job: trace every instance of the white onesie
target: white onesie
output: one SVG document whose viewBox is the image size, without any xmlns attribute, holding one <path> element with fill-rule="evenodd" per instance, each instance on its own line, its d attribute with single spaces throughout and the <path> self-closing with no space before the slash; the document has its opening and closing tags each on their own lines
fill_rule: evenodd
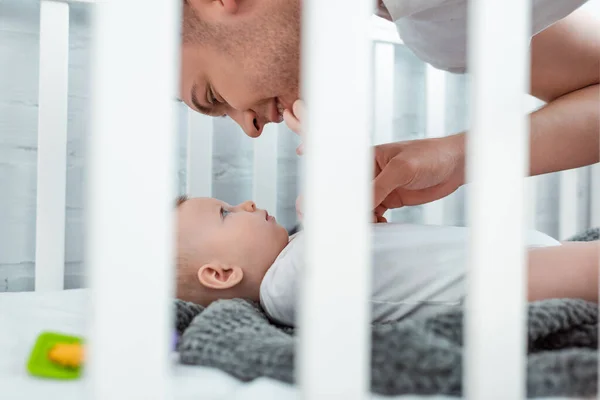
<svg viewBox="0 0 600 400">
<path fill-rule="evenodd" d="M 465 272 L 467 260 L 468 228 L 459 227 L 398 224 L 373 224 L 372 235 L 373 268 L 371 305 L 373 322 L 381 322 L 401 319 L 408 315 L 421 317 L 461 305 L 465 294 Z M 266 274 L 260 286 L 260 302 L 267 314 L 274 320 L 283 324 L 293 326 L 295 321 L 295 313 L 299 279 L 304 267 L 304 233 L 300 232 L 292 237 L 289 244 L 280 254 Z M 540 232 L 530 231 L 526 235 L 527 247 L 538 247 L 560 245 L 558 241 Z M 503 251 L 499 242 L 498 251 Z"/>
</svg>

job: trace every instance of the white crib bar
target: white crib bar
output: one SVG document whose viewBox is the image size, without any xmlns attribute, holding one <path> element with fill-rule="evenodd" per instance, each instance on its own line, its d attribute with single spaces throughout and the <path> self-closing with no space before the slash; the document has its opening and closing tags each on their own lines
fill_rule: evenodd
<svg viewBox="0 0 600 400">
<path fill-rule="evenodd" d="M 577 233 L 577 208 L 578 176 L 579 170 L 576 169 L 569 170 L 560 172 L 559 220 L 559 240 L 564 240 Z"/>
<path fill-rule="evenodd" d="M 103 1 L 95 5 L 93 96 L 92 108 L 94 112 L 90 147 L 89 236 L 88 250 L 93 292 L 91 325 L 89 331 L 89 362 L 85 369 L 90 378 L 90 398 L 102 400 L 168 399 L 170 375 L 169 351 L 173 324 L 171 317 L 172 254 L 175 177 L 174 161 L 176 132 L 175 106 L 178 35 L 180 20 L 180 1 L 146 0 Z M 138 331 L 143 326 L 144 333 L 128 339 L 130 333 Z"/>
<path fill-rule="evenodd" d="M 62 290 L 64 285 L 65 247 L 66 179 L 67 155 L 68 67 L 69 45 L 69 5 L 62 2 L 42 0 L 40 11 L 39 103 L 38 110 L 38 147 L 36 225 L 35 282 L 35 291 Z"/>
<path fill-rule="evenodd" d="M 446 73 L 427 64 L 426 69 L 426 128 L 425 137 L 432 138 L 445 136 L 445 122 L 446 100 L 445 90 L 446 84 Z M 424 223 L 430 225 L 442 225 L 444 222 L 444 208 L 446 201 L 442 199 L 437 201 L 423 205 L 423 215 Z"/>
<path fill-rule="evenodd" d="M 303 96 L 307 105 L 306 125 L 305 216 L 307 267 L 302 281 L 299 322 L 298 380 L 301 386 L 303 398 L 313 400 L 357 400 L 366 398 L 370 382 L 369 365 L 370 346 L 368 294 L 370 290 L 370 232 L 372 164 L 370 145 L 369 107 L 371 106 L 370 76 L 371 46 L 368 37 L 369 18 L 372 11 L 372 3 L 364 0 L 308 0 L 303 3 Z M 344 326 L 345 333 L 342 338 L 337 333 L 340 326 Z M 339 148 L 343 142 L 343 151 L 331 151 Z"/>
<path fill-rule="evenodd" d="M 470 252 L 465 339 L 466 348 L 464 385 L 466 397 L 473 400 L 517 400 L 525 397 L 524 371 L 525 359 L 525 333 L 524 212 L 524 178 L 527 162 L 528 125 L 524 112 L 524 94 L 528 88 L 530 13 L 530 3 L 519 0 L 479 0 L 469 2 L 469 68 L 472 75 L 471 93 L 472 127 L 469 137 L 467 171 L 472 182 L 468 213 L 471 227 Z M 510 29 L 506 30 L 506 21 L 510 21 Z"/>
<path fill-rule="evenodd" d="M 600 227 L 600 164 L 596 164 L 591 167 L 590 176 L 590 202 L 591 206 L 590 215 L 590 223 L 592 228 Z"/>
<path fill-rule="evenodd" d="M 275 124 L 267 124 L 264 128 L 263 132 L 257 140 L 254 140 L 254 155 L 253 162 L 254 166 L 253 185 L 253 199 L 259 207 L 267 210 L 269 214 L 277 217 L 277 166 L 278 144 L 278 136 L 280 133 L 280 126 Z"/>
<path fill-rule="evenodd" d="M 186 178 L 187 194 L 191 197 L 212 197 L 213 169 L 213 152 L 214 118 L 199 113 L 189 108 L 188 115 L 188 124 L 187 135 L 188 139 L 187 154 L 187 173 Z"/>
</svg>

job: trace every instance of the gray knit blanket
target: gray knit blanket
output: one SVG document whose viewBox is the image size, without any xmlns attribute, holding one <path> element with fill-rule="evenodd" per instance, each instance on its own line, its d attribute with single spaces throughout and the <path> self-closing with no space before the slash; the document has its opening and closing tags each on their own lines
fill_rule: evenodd
<svg viewBox="0 0 600 400">
<path fill-rule="evenodd" d="M 181 363 L 218 368 L 243 381 L 249 381 L 261 377 L 267 377 L 289 383 L 295 383 L 294 365 L 296 337 L 292 328 L 282 327 L 272 323 L 257 304 L 240 299 L 218 301 L 205 308 L 176 299 L 176 328 L 181 337 L 177 345 Z M 396 323 L 376 324 L 372 326 L 371 391 L 383 395 L 439 395 L 458 396 L 462 395 L 463 313 L 461 308 L 423 320 L 404 319 Z M 598 309 L 596 304 L 574 299 L 559 299 L 530 303 L 528 309 L 527 397 L 585 397 L 597 394 Z M 598 229 L 572 238 L 572 240 L 598 240 Z M 339 335 L 344 335 L 344 330 L 340 329 Z"/>
</svg>

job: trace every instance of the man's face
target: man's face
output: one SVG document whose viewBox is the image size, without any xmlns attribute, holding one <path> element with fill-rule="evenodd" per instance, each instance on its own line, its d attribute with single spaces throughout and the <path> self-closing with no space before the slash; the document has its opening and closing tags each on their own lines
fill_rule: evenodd
<svg viewBox="0 0 600 400">
<path fill-rule="evenodd" d="M 228 115 L 237 122 L 248 136 L 255 137 L 260 135 L 265 124 L 271 122 L 281 122 L 284 108 L 291 109 L 294 101 L 299 98 L 300 0 L 188 0 L 184 13 L 184 33 L 187 37 L 182 46 L 180 97 L 190 108 L 203 113 L 216 116 Z M 194 37 L 194 29 L 202 29 L 209 32 Z M 195 27 L 194 22 L 187 23 L 195 18 L 203 22 Z"/>
</svg>

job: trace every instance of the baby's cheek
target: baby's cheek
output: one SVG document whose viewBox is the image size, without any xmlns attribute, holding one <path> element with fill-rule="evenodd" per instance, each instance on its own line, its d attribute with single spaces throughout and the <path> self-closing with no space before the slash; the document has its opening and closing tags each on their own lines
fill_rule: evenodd
<svg viewBox="0 0 600 400">
<path fill-rule="evenodd" d="M 282 226 L 278 225 L 274 225 L 270 232 L 265 237 L 261 244 L 263 251 L 266 256 L 270 258 L 274 258 L 280 253 L 283 248 L 287 243 L 287 231 Z"/>
</svg>

